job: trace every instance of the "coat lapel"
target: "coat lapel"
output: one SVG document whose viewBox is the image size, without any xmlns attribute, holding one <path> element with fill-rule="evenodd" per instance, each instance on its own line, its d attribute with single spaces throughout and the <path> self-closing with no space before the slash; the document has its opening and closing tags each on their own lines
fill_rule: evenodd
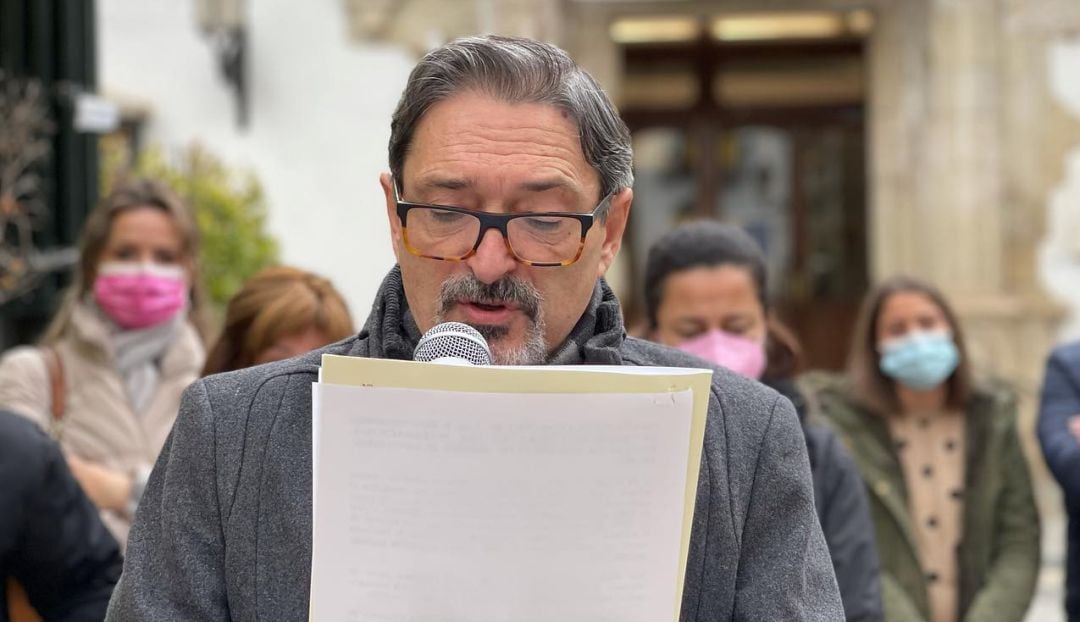
<svg viewBox="0 0 1080 622">
<path fill-rule="evenodd" d="M 906 490 L 902 469 L 892 448 L 892 442 L 886 422 L 883 418 L 864 412 L 860 412 L 855 415 L 866 419 L 861 426 L 868 433 L 854 444 L 853 451 L 866 480 L 870 492 L 886 509 L 912 551 L 918 550 L 908 510 Z"/>
</svg>

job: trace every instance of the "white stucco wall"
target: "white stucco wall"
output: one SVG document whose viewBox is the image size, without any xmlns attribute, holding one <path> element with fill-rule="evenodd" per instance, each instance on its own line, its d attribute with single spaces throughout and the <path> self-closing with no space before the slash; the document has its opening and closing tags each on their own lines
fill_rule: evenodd
<svg viewBox="0 0 1080 622">
<path fill-rule="evenodd" d="M 169 151 L 199 141 L 231 165 L 251 168 L 264 184 L 270 208 L 269 228 L 282 244 L 282 261 L 328 276 L 347 298 L 357 324 L 365 319 L 378 284 L 393 261 L 384 205 L 377 177 L 386 167 L 390 115 L 414 61 L 403 51 L 386 46 L 360 45 L 348 40 L 342 2 L 296 2 L 289 0 L 253 0 L 249 1 L 249 57 L 251 112 L 249 127 L 243 132 L 236 125 L 234 101 L 219 73 L 216 59 L 195 25 L 193 0 L 98 0 L 99 83 L 105 93 L 140 99 L 151 107 L 145 138 Z"/>
<path fill-rule="evenodd" d="M 1080 338 L 1080 144 L 1068 153 L 1065 171 L 1065 177 L 1050 195 L 1047 206 L 1047 236 L 1039 250 L 1039 268 L 1042 281 L 1054 297 L 1066 306 L 1067 312 L 1060 337 L 1063 341 Z M 1048 56 L 1050 91 L 1063 108 L 1080 120 L 1080 38 L 1069 41 L 1060 41 L 1051 46 Z"/>
</svg>

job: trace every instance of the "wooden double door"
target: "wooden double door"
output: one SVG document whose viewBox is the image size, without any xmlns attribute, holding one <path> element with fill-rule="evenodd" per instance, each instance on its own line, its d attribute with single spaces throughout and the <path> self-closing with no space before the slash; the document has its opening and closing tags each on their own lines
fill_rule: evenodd
<svg viewBox="0 0 1080 622">
<path fill-rule="evenodd" d="M 625 46 L 622 112 L 633 134 L 635 154 L 635 205 L 627 248 L 631 256 L 632 283 L 640 284 L 648 246 L 673 226 L 687 219 L 714 218 L 741 226 L 762 245 L 768 261 L 771 297 L 781 318 L 800 337 L 808 368 L 838 369 L 844 365 L 856 312 L 868 286 L 865 119 L 862 91 L 862 42 L 857 40 L 726 45 L 706 40 L 682 45 Z M 642 292 L 636 290 L 627 309 L 631 321 L 640 319 Z"/>
</svg>

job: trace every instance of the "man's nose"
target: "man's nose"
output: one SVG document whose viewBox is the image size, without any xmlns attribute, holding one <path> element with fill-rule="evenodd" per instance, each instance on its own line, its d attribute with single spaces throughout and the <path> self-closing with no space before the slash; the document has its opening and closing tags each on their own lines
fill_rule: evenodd
<svg viewBox="0 0 1080 622">
<path fill-rule="evenodd" d="M 517 263 L 500 231 L 494 229 L 490 229 L 485 232 L 475 253 L 467 260 L 467 264 L 477 279 L 486 284 L 494 283 L 515 269 Z"/>
</svg>

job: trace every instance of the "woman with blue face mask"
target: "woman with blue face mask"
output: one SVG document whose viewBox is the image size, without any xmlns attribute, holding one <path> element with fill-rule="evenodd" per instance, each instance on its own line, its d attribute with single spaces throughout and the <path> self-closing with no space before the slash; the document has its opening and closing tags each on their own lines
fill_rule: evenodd
<svg viewBox="0 0 1080 622">
<path fill-rule="evenodd" d="M 681 225 L 658 240 L 649 251 L 645 276 L 646 308 L 649 325 L 644 337 L 682 350 L 712 364 L 767 384 L 792 401 L 803 425 L 810 465 L 817 513 L 831 556 L 848 621 L 870 622 L 883 619 L 876 547 L 865 493 L 856 466 L 831 431 L 812 416 L 811 408 L 793 381 L 799 358 L 797 341 L 771 316 L 768 308 L 765 257 L 755 241 L 738 227 L 705 220 Z"/>
<path fill-rule="evenodd" d="M 868 488 L 882 566 L 882 584 L 887 620 L 931 622 L 1021 622 L 1032 598 L 1039 566 L 1039 522 L 1026 463 L 1017 434 L 1015 397 L 1006 387 L 973 382 L 959 323 L 942 295 L 930 285 L 914 279 L 894 278 L 879 285 L 867 296 L 854 336 L 846 377 L 807 376 L 803 384 L 851 450 Z"/>
</svg>

